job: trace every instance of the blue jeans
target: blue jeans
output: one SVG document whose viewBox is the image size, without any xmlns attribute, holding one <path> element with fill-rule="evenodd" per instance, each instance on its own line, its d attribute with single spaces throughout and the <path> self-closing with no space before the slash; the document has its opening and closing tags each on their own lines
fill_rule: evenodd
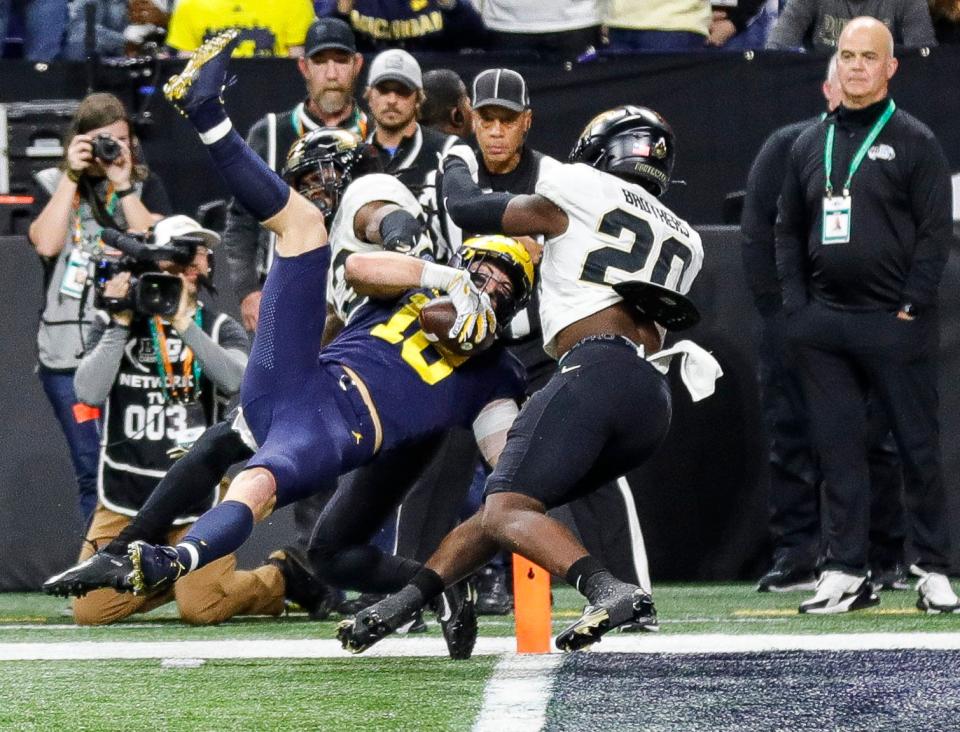
<svg viewBox="0 0 960 732">
<path fill-rule="evenodd" d="M 30 61 L 53 61 L 60 53 L 67 27 L 68 11 L 68 0 L 0 0 L 0 53 L 6 38 L 10 17 L 16 9 L 23 18 L 25 28 L 24 37 L 24 58 Z"/>
<path fill-rule="evenodd" d="M 661 52 L 701 50 L 705 47 L 706 36 L 697 33 L 682 31 L 635 30 L 613 28 L 609 29 L 609 44 L 606 50 L 619 52 L 628 51 Z"/>
<path fill-rule="evenodd" d="M 63 373 L 52 372 L 41 367 L 38 374 L 45 393 L 53 408 L 67 441 L 78 486 L 80 512 L 86 526 L 96 506 L 97 500 L 97 475 L 99 451 L 99 431 L 96 419 L 78 423 L 74 418 L 73 407 L 77 402 L 73 385 L 73 372 Z"/>
</svg>

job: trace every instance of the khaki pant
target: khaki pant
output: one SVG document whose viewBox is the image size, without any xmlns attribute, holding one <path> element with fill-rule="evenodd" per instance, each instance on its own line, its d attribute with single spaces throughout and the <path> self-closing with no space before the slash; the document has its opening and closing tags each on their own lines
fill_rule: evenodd
<svg viewBox="0 0 960 732">
<path fill-rule="evenodd" d="M 95 590 L 73 601 L 74 621 L 82 625 L 109 624 L 139 612 L 146 612 L 175 599 L 183 622 L 199 625 L 220 623 L 236 615 L 280 615 L 284 607 L 284 581 L 280 570 L 272 565 L 265 565 L 251 571 L 236 571 L 236 558 L 232 553 L 180 578 L 171 590 L 155 596 L 143 597 L 108 589 Z M 80 557 L 80 562 L 94 554 L 94 546 L 104 547 L 130 522 L 129 517 L 113 512 L 98 502 Z M 189 532 L 190 525 L 173 527 L 167 537 L 168 543 L 174 545 Z"/>
</svg>

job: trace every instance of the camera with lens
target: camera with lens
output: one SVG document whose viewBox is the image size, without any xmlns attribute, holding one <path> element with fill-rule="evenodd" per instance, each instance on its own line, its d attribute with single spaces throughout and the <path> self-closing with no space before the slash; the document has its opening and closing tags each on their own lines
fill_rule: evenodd
<svg viewBox="0 0 960 732">
<path fill-rule="evenodd" d="M 110 135 L 106 133 L 100 133 L 93 138 L 92 143 L 92 153 L 95 158 L 105 163 L 111 163 L 121 156 L 122 152 L 122 148 L 119 142 Z"/>
<path fill-rule="evenodd" d="M 161 267 L 162 262 L 165 266 L 184 267 L 192 261 L 199 246 L 205 245 L 202 237 L 188 235 L 173 238 L 163 245 L 158 245 L 147 238 L 123 234 L 117 230 L 105 229 L 102 236 L 104 242 L 108 247 L 95 263 L 93 279 L 95 307 L 111 312 L 134 310 L 137 314 L 168 316 L 175 314 L 179 306 L 183 283 L 179 275 L 166 273 Z M 105 294 L 105 288 L 108 281 L 122 272 L 130 272 L 129 289 L 123 298 L 110 297 Z"/>
</svg>

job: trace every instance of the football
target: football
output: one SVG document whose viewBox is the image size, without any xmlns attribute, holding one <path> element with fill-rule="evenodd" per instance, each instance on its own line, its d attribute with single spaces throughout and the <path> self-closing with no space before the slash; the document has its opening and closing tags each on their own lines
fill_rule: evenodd
<svg viewBox="0 0 960 732">
<path fill-rule="evenodd" d="M 461 343 L 447 335 L 457 319 L 456 309 L 448 297 L 444 296 L 435 299 L 424 305 L 419 314 L 419 322 L 422 329 L 430 341 L 456 354 L 467 356 L 479 353 L 489 348 L 495 340 L 495 334 L 491 332 L 487 334 L 482 342 L 478 344 L 469 342 Z"/>
</svg>

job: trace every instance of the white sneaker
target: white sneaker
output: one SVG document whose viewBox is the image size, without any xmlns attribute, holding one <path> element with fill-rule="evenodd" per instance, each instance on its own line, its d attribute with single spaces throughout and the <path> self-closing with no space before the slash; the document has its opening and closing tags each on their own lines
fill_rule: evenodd
<svg viewBox="0 0 960 732">
<path fill-rule="evenodd" d="M 929 572 L 920 579 L 917 584 L 918 597 L 917 608 L 929 614 L 950 613 L 960 612 L 960 599 L 954 591 L 947 576 L 941 573 Z"/>
<path fill-rule="evenodd" d="M 834 614 L 847 612 L 877 605 L 880 601 L 865 576 L 852 575 L 838 570 L 827 570 L 820 575 L 814 596 L 800 604 L 799 612 L 813 614 Z"/>
</svg>

